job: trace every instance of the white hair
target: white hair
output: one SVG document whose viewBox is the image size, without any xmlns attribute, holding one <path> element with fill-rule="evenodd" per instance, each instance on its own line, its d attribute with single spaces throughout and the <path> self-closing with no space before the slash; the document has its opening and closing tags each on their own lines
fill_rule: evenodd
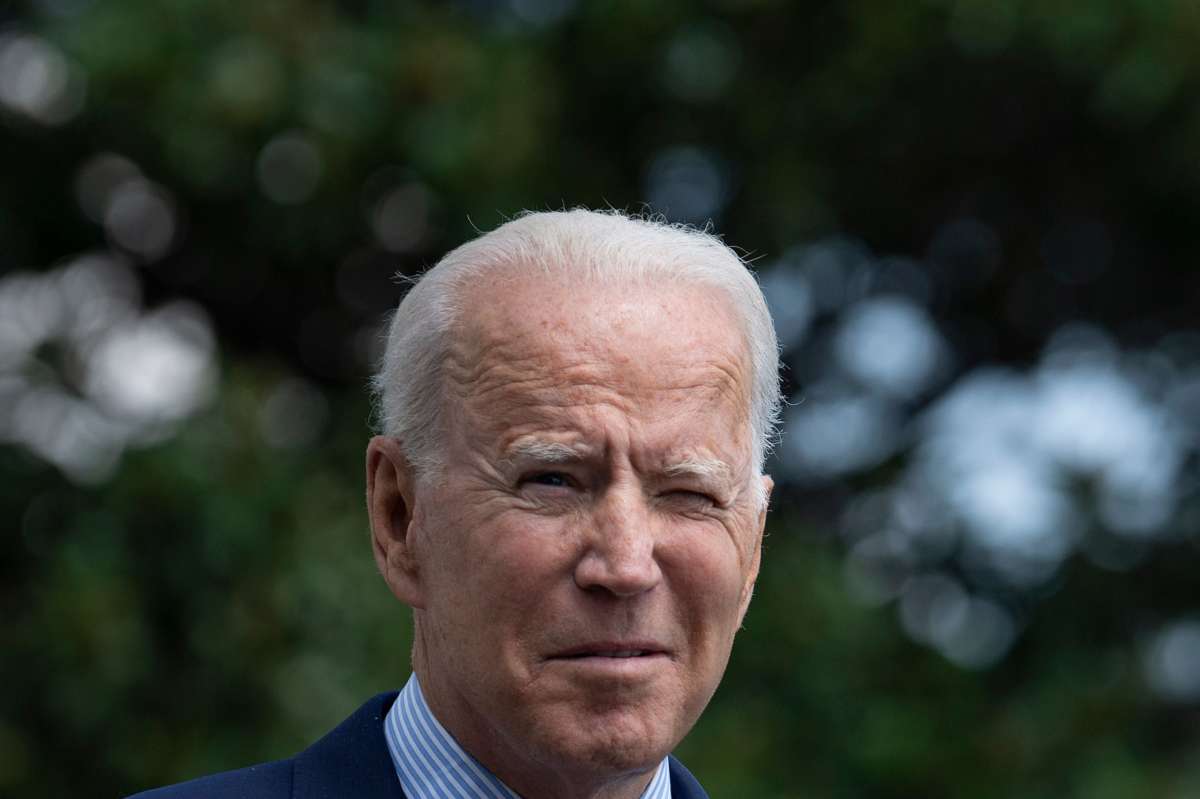
<svg viewBox="0 0 1200 799">
<path fill-rule="evenodd" d="M 755 475 L 762 475 L 765 457 L 774 443 L 780 409 L 779 360 L 777 340 L 765 300 L 755 278 L 740 258 L 715 235 L 692 228 L 624 214 L 577 209 L 571 211 L 527 213 L 455 249 L 420 277 L 401 302 L 391 321 L 381 367 L 372 380 L 382 432 L 400 439 L 407 458 L 420 476 L 437 472 L 441 466 L 442 408 L 445 395 L 442 372 L 454 327 L 463 310 L 461 302 L 465 287 L 485 271 L 501 268 L 524 269 L 580 280 L 611 284 L 677 281 L 711 286 L 725 293 L 741 325 L 751 364 L 750 419 Z"/>
</svg>

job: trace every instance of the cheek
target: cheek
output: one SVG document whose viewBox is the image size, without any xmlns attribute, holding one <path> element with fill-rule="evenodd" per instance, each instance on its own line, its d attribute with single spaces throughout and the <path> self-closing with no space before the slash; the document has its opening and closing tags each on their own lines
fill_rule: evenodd
<svg viewBox="0 0 1200 799">
<path fill-rule="evenodd" d="M 718 628 L 732 625 L 735 621 L 746 581 L 745 559 L 732 540 L 722 529 L 699 532 L 695 530 L 672 537 L 660 550 L 660 558 L 665 572 L 671 576 L 673 593 L 680 599 L 692 621 L 692 625 Z"/>
<path fill-rule="evenodd" d="M 498 516 L 462 526 L 463 534 L 439 548 L 441 596 L 459 608 L 460 616 L 471 615 L 466 621 L 479 624 L 478 630 L 495 630 L 520 625 L 532 616 L 542 604 L 537 601 L 552 594 L 554 587 L 570 574 L 569 536 L 561 528 L 561 522 L 515 513 L 502 513 Z"/>
<path fill-rule="evenodd" d="M 480 527 L 478 515 L 460 499 L 439 498 L 436 509 L 425 515 L 422 531 L 422 577 L 429 596 L 427 616 L 449 635 L 455 635 L 455 629 L 487 630 L 488 592 L 493 590 L 485 564 L 492 557 L 487 547 L 482 545 L 486 540 L 485 532 Z"/>
</svg>

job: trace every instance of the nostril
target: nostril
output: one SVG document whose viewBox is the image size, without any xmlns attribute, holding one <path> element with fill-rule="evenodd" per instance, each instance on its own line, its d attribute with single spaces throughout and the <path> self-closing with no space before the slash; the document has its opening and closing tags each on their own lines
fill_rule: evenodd
<svg viewBox="0 0 1200 799">
<path fill-rule="evenodd" d="M 593 550 L 584 555 L 576 566 L 574 578 L 577 585 L 584 590 L 602 590 L 619 597 L 632 596 L 651 590 L 661 579 L 661 570 L 651 551 L 635 556 L 606 554 Z"/>
</svg>

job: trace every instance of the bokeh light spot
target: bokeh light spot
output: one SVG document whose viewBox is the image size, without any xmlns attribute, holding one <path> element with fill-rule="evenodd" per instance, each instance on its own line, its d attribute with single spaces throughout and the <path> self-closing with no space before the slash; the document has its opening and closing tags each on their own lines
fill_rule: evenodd
<svg viewBox="0 0 1200 799">
<path fill-rule="evenodd" d="M 780 452 L 783 468 L 800 480 L 808 480 L 845 474 L 874 466 L 893 453 L 899 442 L 899 415 L 897 409 L 881 398 L 856 391 L 835 383 L 823 383 L 810 388 L 788 414 L 785 437 Z"/>
<path fill-rule="evenodd" d="M 913 399 L 927 389 L 945 366 L 947 348 L 928 313 L 908 300 L 898 297 L 877 297 L 860 302 L 846 312 L 837 335 L 835 346 L 839 365 L 850 375 L 872 389 L 903 399 Z"/>
<path fill-rule="evenodd" d="M 716 99 L 725 93 L 734 78 L 741 59 L 740 45 L 735 37 L 726 29 L 716 25 L 692 25 L 677 33 L 666 47 L 663 79 L 668 90 L 681 99 L 693 102 L 708 102 Z"/>
<path fill-rule="evenodd" d="M 685 146 L 667 149 L 656 156 L 649 167 L 647 178 L 646 197 L 651 207 L 671 220 L 703 224 L 719 214 L 728 200 L 729 187 L 725 171 L 714 153 L 701 148 Z"/>
<path fill-rule="evenodd" d="M 39 123 L 50 125 L 60 125 L 75 117 L 83 108 L 86 93 L 84 76 L 79 67 L 68 60 L 58 48 L 42 38 L 29 34 L 9 34 L 0 35 L 0 102 L 9 109 Z"/>
<path fill-rule="evenodd" d="M 370 216 L 372 229 L 381 245 L 391 252 L 406 252 L 417 248 L 424 239 L 429 228 L 431 200 L 428 190 L 420 183 L 412 182 L 397 187 L 387 193 L 375 204 Z"/>
<path fill-rule="evenodd" d="M 1162 698 L 1170 702 L 1191 703 L 1200 701 L 1200 622 L 1193 620 L 1181 620 L 1168 625 L 1157 633 L 1150 643 L 1143 660 L 1144 671 L 1151 688 Z"/>
<path fill-rule="evenodd" d="M 136 179 L 123 182 L 112 192 L 104 214 L 104 226 L 111 239 L 116 245 L 149 261 L 156 261 L 168 253 L 176 236 L 177 222 L 172 200 L 163 188 L 149 181 Z"/>
<path fill-rule="evenodd" d="M 161 308 L 134 322 L 116 326 L 98 342 L 91 355 L 86 386 L 88 393 L 105 408 L 117 414 L 144 422 L 176 420 L 192 413 L 209 399 L 214 386 L 213 354 L 215 346 L 209 322 L 201 309 L 193 304 L 179 302 Z"/>
<path fill-rule="evenodd" d="M 267 444 L 273 448 L 287 450 L 298 449 L 313 445 L 320 437 L 328 420 L 329 410 L 328 403 L 320 389 L 309 382 L 298 378 L 289 378 L 282 381 L 274 388 L 261 409 L 259 416 L 259 424 L 262 435 Z"/>
<path fill-rule="evenodd" d="M 319 150 L 311 138 L 299 131 L 289 131 L 280 134 L 269 141 L 260 152 L 256 164 L 256 173 L 260 188 L 266 197 L 284 206 L 304 203 L 313 195 L 320 181 L 323 165 Z"/>
</svg>

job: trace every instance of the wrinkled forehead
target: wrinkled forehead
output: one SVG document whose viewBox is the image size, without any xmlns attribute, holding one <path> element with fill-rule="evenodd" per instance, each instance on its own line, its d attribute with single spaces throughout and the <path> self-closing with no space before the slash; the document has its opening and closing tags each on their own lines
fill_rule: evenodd
<svg viewBox="0 0 1200 799">
<path fill-rule="evenodd" d="M 574 281 L 537 272 L 506 272 L 465 286 L 459 296 L 458 311 L 447 364 L 452 393 L 472 395 L 488 391 L 496 380 L 524 383 L 533 392 L 540 384 L 574 381 L 594 385 L 618 383 L 632 390 L 668 389 L 720 394 L 731 402 L 731 414 L 743 418 L 749 406 L 750 368 L 746 338 L 731 302 L 721 289 L 696 282 L 636 279 L 605 282 L 585 278 Z"/>
</svg>

